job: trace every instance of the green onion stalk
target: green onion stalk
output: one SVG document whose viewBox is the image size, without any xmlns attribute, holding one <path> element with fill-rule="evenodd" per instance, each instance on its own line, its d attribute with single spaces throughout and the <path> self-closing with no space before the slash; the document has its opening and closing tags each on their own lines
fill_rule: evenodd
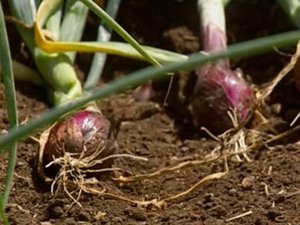
<svg viewBox="0 0 300 225">
<path fill-rule="evenodd" d="M 104 53 L 95 53 L 93 59 L 91 63 L 90 69 L 85 82 L 84 87 L 85 91 L 91 91 L 98 83 L 104 68 L 105 63 L 107 55 Z M 112 32 L 113 32 L 111 28 L 103 22 L 102 21 L 98 28 L 98 32 L 97 39 L 98 42 L 106 42 L 110 40 L 111 38 Z M 121 2 L 121 0 L 109 0 L 108 2 L 107 0 L 107 5 L 105 11 L 114 19 L 116 18 Z"/>
<path fill-rule="evenodd" d="M 9 127 L 9 131 L 18 127 L 18 119 L 17 110 L 16 97 L 12 67 L 11 53 L 10 52 L 7 32 L 4 18 L 4 14 L 2 8 L 2 4 L 0 1 L 0 47 L 1 51 L 0 64 L 0 79 L 1 77 L 5 87 L 4 91 L 6 102 L 6 107 L 8 118 Z M 6 215 L 6 208 L 9 197 L 10 192 L 13 185 L 14 170 L 16 162 L 17 156 L 17 141 L 15 141 L 6 148 L 1 145 L 0 149 L 5 149 L 8 153 L 8 160 L 5 179 L 4 181 L 3 188 L 4 188 L 0 195 L 0 223 L 5 225 L 9 225 L 8 219 Z"/>
<path fill-rule="evenodd" d="M 277 2 L 289 17 L 292 23 L 299 29 L 300 27 L 300 1 L 298 0 L 277 0 Z M 295 77 L 295 83 L 298 90 L 300 93 L 300 62 L 298 59 L 296 64 L 295 64 L 293 72 Z"/>
<path fill-rule="evenodd" d="M 74 53 L 70 54 L 63 53 L 55 54 L 50 54 L 45 52 L 36 46 L 35 42 L 33 29 L 27 28 L 34 25 L 36 11 L 41 1 L 26 0 L 22 1 L 14 0 L 9 0 L 10 7 L 13 15 L 16 19 L 27 25 L 27 27 L 17 24 L 18 30 L 22 38 L 29 49 L 46 87 L 48 90 L 50 102 L 56 106 L 73 100 L 78 97 L 82 96 L 82 89 L 81 84 L 77 77 L 75 70 L 72 64 L 74 59 L 73 58 Z M 63 32 L 60 32 L 60 28 L 64 29 L 68 26 L 63 26 L 64 22 L 68 17 L 68 12 L 63 21 L 61 26 L 60 22 L 63 10 L 61 3 L 57 10 L 49 19 L 45 25 L 50 38 L 55 39 L 59 39 Z M 82 3 L 78 2 L 77 3 L 73 2 L 73 8 L 69 8 L 70 13 L 77 6 L 75 5 L 81 4 L 81 8 L 85 7 Z M 75 34 L 69 28 L 69 37 L 72 36 L 75 38 Z M 84 20 L 84 14 L 78 21 Z M 87 14 L 87 10 L 85 10 L 85 14 Z M 81 36 L 76 37 L 81 39 Z M 71 24 L 68 25 L 72 28 Z M 80 31 L 80 26 L 78 28 Z M 63 38 L 67 35 L 61 37 Z"/>
<path fill-rule="evenodd" d="M 115 137 L 110 121 L 102 113 L 95 103 L 91 102 L 84 107 L 68 113 L 62 117 L 51 126 L 51 128 L 43 132 L 40 139 L 39 164 L 38 171 L 42 178 L 53 181 L 55 177 L 60 175 L 62 169 L 68 169 L 65 167 L 75 167 L 73 161 L 82 161 L 79 165 L 84 165 L 83 171 L 94 171 L 96 175 L 103 168 L 109 167 L 112 161 L 108 156 L 112 154 L 116 148 Z M 43 81 L 49 92 L 50 101 L 56 106 L 60 106 L 70 103 L 83 96 L 83 90 L 73 65 L 75 57 L 75 52 L 61 53 L 48 53 L 39 48 L 36 44 L 33 30 L 17 25 L 18 31 L 29 49 Z M 88 8 L 82 3 L 78 1 L 67 0 L 64 5 L 62 0 L 57 6 L 50 17 L 41 24 L 48 38 L 52 40 L 69 41 L 80 41 L 88 12 Z M 37 9 L 44 1 L 34 0 L 9 0 L 12 13 L 17 19 L 26 24 L 32 26 L 35 21 Z M 69 157 L 68 165 L 62 164 L 64 157 Z"/>
<path fill-rule="evenodd" d="M 253 92 L 248 84 L 239 73 L 232 70 L 228 59 L 222 59 L 215 62 L 209 63 L 201 67 L 197 71 L 197 80 L 191 103 L 191 110 L 196 122 L 198 126 L 205 127 L 213 133 L 221 133 L 233 127 L 236 123 L 241 124 L 247 119 L 250 114 L 253 100 Z M 202 37 L 203 51 L 207 54 L 223 51 L 226 51 L 227 45 L 227 41 L 225 23 L 225 19 L 224 4 L 227 2 L 220 0 L 198 0 L 197 5 L 200 17 Z M 230 117 L 228 113 L 234 113 L 235 117 Z M 236 118 L 237 121 L 233 122 L 231 118 Z"/>
</svg>

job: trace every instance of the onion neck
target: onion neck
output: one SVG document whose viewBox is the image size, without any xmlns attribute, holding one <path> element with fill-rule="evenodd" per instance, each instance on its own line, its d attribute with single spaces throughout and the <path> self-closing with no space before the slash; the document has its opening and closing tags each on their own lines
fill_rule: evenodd
<svg viewBox="0 0 300 225">
<path fill-rule="evenodd" d="M 224 4 L 222 0 L 198 0 L 197 6 L 198 8 L 201 24 L 202 39 L 203 49 L 206 52 L 218 52 L 226 50 L 227 46 L 227 40 L 225 22 L 225 17 Z M 222 59 L 215 63 L 219 66 L 223 66 L 229 68 L 229 61 L 226 59 Z"/>
</svg>

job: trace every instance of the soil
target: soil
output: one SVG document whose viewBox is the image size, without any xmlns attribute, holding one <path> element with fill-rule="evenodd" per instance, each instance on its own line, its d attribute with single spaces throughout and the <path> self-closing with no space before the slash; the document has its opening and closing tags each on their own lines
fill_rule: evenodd
<svg viewBox="0 0 300 225">
<path fill-rule="evenodd" d="M 81 205 L 76 204 L 70 205 L 75 202 L 62 191 L 54 197 L 48 187 L 36 177 L 36 156 L 39 146 L 32 138 L 21 140 L 18 147 L 18 157 L 12 190 L 7 210 L 11 224 L 24 225 L 39 224 L 44 225 L 109 224 L 154 225 L 167 224 L 178 225 L 253 224 L 257 225 L 286 224 L 300 224 L 299 206 L 300 198 L 300 147 L 298 142 L 299 133 L 280 140 L 267 146 L 261 146 L 253 149 L 248 155 L 252 161 L 243 160 L 239 162 L 229 159 L 228 163 L 229 171 L 225 176 L 205 182 L 185 196 L 168 202 L 160 208 L 153 205 L 141 206 L 126 201 L 83 193 L 78 201 Z M 185 96 L 192 88 L 190 80 L 194 80 L 194 74 L 183 71 L 176 79 L 167 103 L 163 105 L 163 98 L 166 94 L 169 78 L 155 84 L 157 96 L 153 101 L 138 102 L 133 99 L 131 92 L 123 93 L 103 100 L 98 103 L 105 114 L 118 120 L 122 120 L 117 139 L 119 146 L 118 153 L 124 153 L 147 157 L 148 161 L 125 159 L 117 159 L 112 166 L 124 169 L 123 175 L 143 174 L 191 160 L 203 160 L 219 144 L 195 127 L 186 107 Z M 180 0 L 148 1 L 127 0 L 122 3 L 119 15 L 117 19 L 123 27 L 142 43 L 188 54 L 201 50 L 198 19 L 195 0 L 185 1 Z M 108 178 L 100 182 L 108 192 L 139 201 L 155 199 L 160 200 L 173 196 L 188 189 L 205 177 L 211 174 L 224 171 L 224 161 L 220 159 L 212 162 L 172 171 L 152 179 L 144 179 L 134 182 L 117 183 Z M 229 43 L 233 43 L 287 30 L 294 29 L 277 5 L 270 0 L 261 1 L 257 0 L 249 1 L 235 0 L 226 8 Z M 289 76 L 276 88 L 262 111 L 268 118 L 272 129 L 264 130 L 270 134 L 275 134 L 290 129 L 288 125 L 299 111 L 300 104 L 293 77 Z M 277 74 L 289 61 L 288 55 L 275 52 L 233 62 L 232 66 L 241 68 L 258 88 Z M 49 108 L 45 90 L 23 83 L 17 83 L 19 118 L 21 122 L 36 117 Z M 109 56 L 101 84 L 117 77 L 124 76 L 129 72 L 145 66 L 145 63 Z M 7 119 L 3 86 L 0 85 L 0 127 L 2 131 L 7 130 Z M 12 26 L 10 26 L 11 43 L 15 48 L 14 58 L 33 64 L 20 53 L 21 45 Z M 7 155 L 3 154 L 0 157 L 0 181 L 4 181 L 7 159 Z M 79 68 L 84 75 L 86 62 L 90 57 L 82 53 L 77 60 Z M 89 27 L 95 26 L 94 17 L 90 16 Z M 249 125 L 252 130 L 257 128 L 254 123 Z M 292 54 L 293 48 L 284 51 Z M 120 39 L 114 35 L 115 41 Z"/>
</svg>

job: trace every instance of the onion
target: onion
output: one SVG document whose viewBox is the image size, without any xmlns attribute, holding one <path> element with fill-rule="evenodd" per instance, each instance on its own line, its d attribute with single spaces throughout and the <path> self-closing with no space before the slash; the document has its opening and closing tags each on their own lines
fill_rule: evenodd
<svg viewBox="0 0 300 225">
<path fill-rule="evenodd" d="M 82 172 L 87 171 L 88 176 L 98 176 L 101 169 L 109 168 L 113 162 L 111 158 L 104 159 L 115 152 L 116 146 L 115 135 L 112 131 L 110 122 L 101 112 L 92 110 L 83 110 L 64 117 L 52 126 L 44 135 L 44 144 L 41 145 L 39 156 L 39 169 L 42 175 L 51 178 L 55 177 L 62 166 L 65 162 L 64 157 L 67 155 L 70 161 L 68 166 L 72 169 L 81 171 Z"/>
<path fill-rule="evenodd" d="M 198 77 L 191 106 L 192 106 L 192 111 L 197 125 L 206 127 L 207 129 L 216 134 L 226 131 L 228 129 L 233 127 L 233 122 L 228 115 L 228 111 L 233 110 L 236 114 L 239 123 L 243 122 L 246 119 L 250 112 L 253 96 L 252 90 L 242 77 L 238 76 L 234 71 L 221 65 L 215 64 L 210 64 L 205 66 L 198 71 Z"/>
<path fill-rule="evenodd" d="M 198 126 L 203 126 L 213 133 L 217 134 L 225 131 L 228 129 L 233 127 L 233 122 L 228 115 L 229 110 L 230 111 L 234 112 L 238 123 L 245 121 L 251 111 L 253 99 L 253 92 L 251 88 L 243 78 L 236 72 L 231 70 L 228 59 L 223 59 L 213 63 L 211 63 L 204 66 L 197 71 L 197 80 L 191 103 L 191 110 L 196 122 Z M 214 52 L 226 50 L 227 44 L 227 39 L 225 29 L 225 22 L 224 7 L 222 1 L 218 0 L 198 0 L 198 7 L 201 18 L 202 31 L 203 49 L 207 52 Z"/>
</svg>

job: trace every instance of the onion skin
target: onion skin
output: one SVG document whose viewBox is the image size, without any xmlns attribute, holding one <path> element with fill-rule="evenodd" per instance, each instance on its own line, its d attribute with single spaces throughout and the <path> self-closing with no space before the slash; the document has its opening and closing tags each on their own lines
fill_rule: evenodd
<svg viewBox="0 0 300 225">
<path fill-rule="evenodd" d="M 51 178 L 55 177 L 60 167 L 59 165 L 54 164 L 47 168 L 44 167 L 56 158 L 64 157 L 65 152 L 72 153 L 77 153 L 79 154 L 73 157 L 79 158 L 80 154 L 84 154 L 85 157 L 90 156 L 99 149 L 100 144 L 104 143 L 103 151 L 98 155 L 97 159 L 103 158 L 114 153 L 116 146 L 115 137 L 113 132 L 111 132 L 111 123 L 102 113 L 94 111 L 84 110 L 66 116 L 59 121 L 51 128 L 43 153 L 42 162 L 46 175 Z M 112 160 L 105 160 L 102 164 L 97 164 L 91 168 L 87 169 L 98 169 L 110 167 L 113 162 Z"/>
<path fill-rule="evenodd" d="M 198 70 L 198 77 L 191 104 L 191 110 L 196 123 L 198 126 L 202 126 L 206 128 L 211 132 L 215 134 L 219 134 L 233 127 L 233 123 L 228 115 L 228 110 L 235 110 L 237 114 L 238 124 L 246 120 L 252 107 L 253 98 L 253 94 L 252 90 L 245 80 L 225 65 L 227 64 L 223 62 L 219 64 L 210 64 L 205 66 Z"/>
</svg>

